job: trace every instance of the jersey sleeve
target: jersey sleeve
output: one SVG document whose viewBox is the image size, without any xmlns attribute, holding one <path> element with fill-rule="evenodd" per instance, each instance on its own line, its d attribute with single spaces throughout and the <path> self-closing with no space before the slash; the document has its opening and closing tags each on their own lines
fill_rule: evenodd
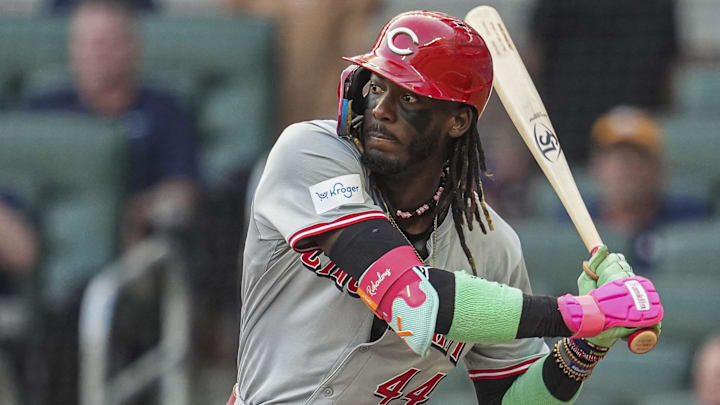
<svg viewBox="0 0 720 405">
<path fill-rule="evenodd" d="M 300 251 L 312 248 L 311 237 L 369 219 L 387 218 L 372 199 L 366 174 L 359 160 L 359 153 L 347 142 L 336 136 L 329 121 L 311 121 L 292 125 L 285 130 L 270 153 L 262 176 L 256 189 L 253 204 L 253 217 L 257 224 L 262 237 L 267 239 L 282 238 L 294 249 Z"/>
</svg>

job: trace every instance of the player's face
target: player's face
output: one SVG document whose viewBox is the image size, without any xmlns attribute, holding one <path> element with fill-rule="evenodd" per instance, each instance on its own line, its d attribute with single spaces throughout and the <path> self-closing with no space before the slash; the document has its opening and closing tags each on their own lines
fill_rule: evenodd
<svg viewBox="0 0 720 405">
<path fill-rule="evenodd" d="M 367 94 L 367 104 L 364 116 L 363 134 L 364 152 L 362 158 L 367 167 L 379 174 L 390 174 L 402 172 L 416 165 L 422 165 L 425 160 L 434 156 L 444 156 L 449 139 L 447 135 L 447 122 L 454 105 L 451 103 L 422 96 L 403 88 L 380 76 L 373 74 L 366 88 Z"/>
</svg>

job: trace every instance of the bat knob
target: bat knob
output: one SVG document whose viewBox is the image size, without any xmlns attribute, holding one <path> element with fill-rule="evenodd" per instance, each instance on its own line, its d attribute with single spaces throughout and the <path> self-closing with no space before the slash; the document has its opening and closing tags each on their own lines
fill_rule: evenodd
<svg viewBox="0 0 720 405">
<path fill-rule="evenodd" d="M 654 348 L 657 343 L 658 339 L 658 335 L 654 330 L 650 329 L 643 329 L 633 332 L 628 338 L 628 347 L 631 352 L 638 354 L 644 354 L 648 352 Z"/>
</svg>

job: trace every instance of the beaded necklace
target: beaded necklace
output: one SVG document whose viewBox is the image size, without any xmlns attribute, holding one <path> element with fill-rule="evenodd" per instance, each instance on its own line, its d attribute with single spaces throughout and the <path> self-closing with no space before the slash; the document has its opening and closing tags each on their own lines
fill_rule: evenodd
<svg viewBox="0 0 720 405">
<path fill-rule="evenodd" d="M 405 219 L 421 215 L 429 211 L 437 205 L 444 190 L 447 178 L 449 174 L 449 161 L 446 161 L 443 166 L 440 183 L 436 192 L 430 200 L 419 207 L 412 212 L 404 211 L 397 209 L 394 215 L 383 192 L 376 186 L 386 212 L 388 213 L 388 218 L 393 226 L 401 233 L 410 246 L 412 246 L 415 253 L 419 260 L 424 264 L 431 265 L 434 261 L 438 223 L 438 217 L 441 213 L 436 213 L 433 219 L 433 229 L 431 235 L 433 249 L 427 260 L 422 258 L 418 250 L 397 223 L 394 217 Z"/>
<path fill-rule="evenodd" d="M 394 214 L 389 211 L 387 212 L 393 216 L 398 217 L 404 219 L 408 219 L 414 216 L 418 216 L 423 214 L 428 211 L 432 208 L 437 205 L 443 193 L 446 180 L 446 171 L 447 170 L 443 169 L 439 186 L 434 195 L 426 202 L 420 205 L 419 207 L 412 211 L 404 211 L 397 209 Z"/>
<path fill-rule="evenodd" d="M 433 220 L 433 230 L 431 235 L 432 241 L 432 251 L 427 259 L 423 259 L 415 246 L 409 239 L 403 230 L 399 226 L 394 219 L 392 214 L 388 215 L 388 218 L 393 226 L 401 233 L 410 246 L 412 246 L 415 253 L 418 258 L 422 263 L 427 265 L 432 266 L 434 261 L 435 253 L 437 247 L 436 242 L 438 223 L 438 215 L 437 212 Z M 382 197 L 384 207 L 387 212 L 389 212 L 389 209 L 384 197 Z"/>
</svg>

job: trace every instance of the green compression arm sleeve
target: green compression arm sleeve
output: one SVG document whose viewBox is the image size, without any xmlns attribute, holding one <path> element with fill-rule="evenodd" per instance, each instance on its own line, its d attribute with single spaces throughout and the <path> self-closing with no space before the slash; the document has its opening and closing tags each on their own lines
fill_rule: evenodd
<svg viewBox="0 0 720 405">
<path fill-rule="evenodd" d="M 515 380 L 503 397 L 502 401 L 502 405 L 520 405 L 529 404 L 560 405 L 573 404 L 579 395 L 582 385 L 568 401 L 562 401 L 553 396 L 547 388 L 543 378 L 543 363 L 549 359 L 546 357 L 532 364 L 525 373 Z"/>
<path fill-rule="evenodd" d="M 501 343 L 515 340 L 522 312 L 523 300 L 522 291 L 516 288 L 469 275 L 463 272 L 455 272 L 455 303 L 452 323 L 447 338 L 472 343 Z"/>
</svg>

